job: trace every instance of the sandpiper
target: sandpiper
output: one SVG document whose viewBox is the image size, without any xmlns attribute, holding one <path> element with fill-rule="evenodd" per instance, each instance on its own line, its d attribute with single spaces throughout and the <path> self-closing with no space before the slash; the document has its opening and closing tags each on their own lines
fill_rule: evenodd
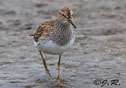
<svg viewBox="0 0 126 88">
<path fill-rule="evenodd" d="M 74 42 L 75 38 L 75 30 L 74 30 L 76 27 L 72 21 L 72 17 L 73 11 L 68 8 L 61 8 L 61 10 L 59 11 L 57 19 L 55 20 L 45 22 L 40 25 L 37 30 L 33 35 L 34 39 L 34 43 L 39 52 L 41 56 L 41 58 L 43 62 L 46 73 L 50 75 L 48 76 L 51 76 L 47 66 L 46 63 L 46 62 L 43 56 L 44 53 L 49 54 L 55 55 L 59 55 L 58 64 L 58 75 L 56 81 L 59 81 L 57 82 L 61 83 L 60 74 L 60 69 L 61 55 L 71 47 Z"/>
</svg>

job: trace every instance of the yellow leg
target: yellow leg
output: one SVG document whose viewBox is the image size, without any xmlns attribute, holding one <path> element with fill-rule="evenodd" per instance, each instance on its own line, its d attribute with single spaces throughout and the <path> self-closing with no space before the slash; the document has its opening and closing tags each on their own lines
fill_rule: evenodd
<svg viewBox="0 0 126 88">
<path fill-rule="evenodd" d="M 55 83 L 57 80 L 60 84 L 62 81 L 60 78 L 60 65 L 61 59 L 61 55 L 59 55 L 58 66 L 58 75 L 56 81 L 55 79 Z"/>
<path fill-rule="evenodd" d="M 48 68 L 46 64 L 46 62 L 40 50 L 39 52 L 41 56 L 41 58 L 43 62 L 46 73 L 51 77 L 50 73 L 49 72 Z"/>
</svg>

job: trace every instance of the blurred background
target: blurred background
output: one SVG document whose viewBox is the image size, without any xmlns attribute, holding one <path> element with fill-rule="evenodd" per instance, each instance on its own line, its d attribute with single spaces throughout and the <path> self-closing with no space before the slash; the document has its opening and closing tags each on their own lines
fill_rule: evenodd
<svg viewBox="0 0 126 88">
<path fill-rule="evenodd" d="M 93 83 L 94 80 L 99 79 L 108 80 L 107 83 L 111 84 L 111 79 L 118 79 L 120 85 L 109 85 L 105 84 L 103 88 L 125 88 L 126 78 L 126 0 L 0 0 L 0 88 L 101 88 L 101 84 L 96 86 Z M 58 56 L 48 55 L 46 59 L 49 69 L 52 75 L 52 78 L 48 77 L 45 72 L 43 66 L 41 59 L 39 54 L 35 48 L 33 42 L 33 38 L 29 35 L 34 33 L 39 25 L 44 21 L 56 19 L 58 11 L 63 7 L 68 7 L 72 9 L 74 13 L 73 20 L 77 27 L 76 32 L 76 40 L 74 45 L 69 52 L 64 53 L 61 63 L 61 78 L 67 83 L 59 85 L 57 84 L 51 84 L 55 79 L 57 75 L 57 66 Z"/>
</svg>

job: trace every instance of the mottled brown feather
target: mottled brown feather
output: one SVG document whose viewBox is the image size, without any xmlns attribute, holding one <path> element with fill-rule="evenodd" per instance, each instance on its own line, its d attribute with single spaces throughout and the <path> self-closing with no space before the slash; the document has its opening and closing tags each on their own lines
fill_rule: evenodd
<svg viewBox="0 0 126 88">
<path fill-rule="evenodd" d="M 54 27 L 55 21 L 56 20 L 51 20 L 53 21 L 48 21 L 41 24 L 38 28 L 34 35 L 34 39 L 37 43 L 38 40 L 43 40 L 47 39 L 50 34 L 50 32 L 54 31 L 52 29 L 53 25 Z"/>
<path fill-rule="evenodd" d="M 72 16 L 69 8 L 62 8 L 59 12 L 59 18 L 63 17 L 62 16 L 62 12 L 63 13 L 68 17 L 66 18 L 72 18 Z"/>
</svg>

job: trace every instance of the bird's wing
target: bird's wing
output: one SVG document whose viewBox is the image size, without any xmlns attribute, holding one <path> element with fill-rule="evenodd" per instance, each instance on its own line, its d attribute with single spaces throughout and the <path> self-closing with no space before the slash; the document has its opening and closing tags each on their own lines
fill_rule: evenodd
<svg viewBox="0 0 126 88">
<path fill-rule="evenodd" d="M 52 32 L 53 29 L 51 28 L 54 26 L 55 22 L 55 20 L 51 20 L 53 21 L 48 21 L 43 23 L 39 26 L 37 30 L 34 34 L 34 39 L 36 42 L 40 40 L 44 40 L 48 38 L 49 37 L 51 32 Z"/>
</svg>

